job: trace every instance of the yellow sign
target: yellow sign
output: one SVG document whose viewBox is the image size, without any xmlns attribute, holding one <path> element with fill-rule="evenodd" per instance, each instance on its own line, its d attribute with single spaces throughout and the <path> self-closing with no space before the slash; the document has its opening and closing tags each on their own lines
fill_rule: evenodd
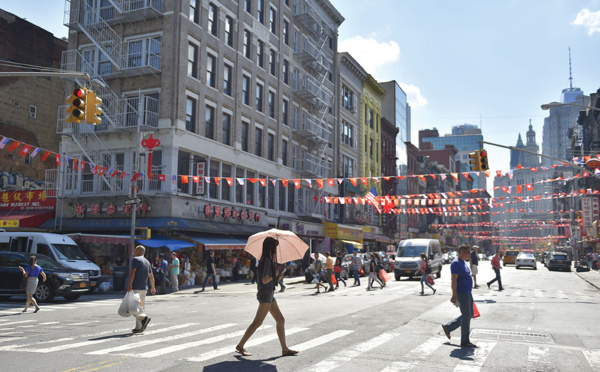
<svg viewBox="0 0 600 372">
<path fill-rule="evenodd" d="M 0 220 L 0 228 L 9 227 L 19 227 L 19 220 Z"/>
<path fill-rule="evenodd" d="M 362 228 L 340 225 L 333 223 L 326 223 L 326 236 L 332 238 L 332 239 L 347 240 L 362 242 L 363 240 L 363 232 Z"/>
</svg>

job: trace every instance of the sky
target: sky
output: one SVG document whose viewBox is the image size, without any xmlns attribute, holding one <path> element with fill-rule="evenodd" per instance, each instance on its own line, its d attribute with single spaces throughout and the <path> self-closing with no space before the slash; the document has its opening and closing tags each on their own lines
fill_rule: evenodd
<svg viewBox="0 0 600 372">
<path fill-rule="evenodd" d="M 407 94 L 412 110 L 412 143 L 418 144 L 418 130 L 437 128 L 441 135 L 450 133 L 453 126 L 465 123 L 481 125 L 484 140 L 507 146 L 515 146 L 519 132 L 525 142 L 530 119 L 541 151 L 543 122 L 549 113 L 540 109 L 541 104 L 559 100 L 562 89 L 569 87 L 569 46 L 571 50 L 573 86 L 581 88 L 586 95 L 597 91 L 600 86 L 600 69 L 594 67 L 600 59 L 600 0 L 511 0 L 493 1 L 471 0 L 330 0 L 345 19 L 339 29 L 339 52 L 347 51 L 378 81 L 396 80 Z M 15 14 L 51 32 L 57 37 L 68 37 L 68 30 L 63 24 L 65 0 L 0 0 L 0 8 Z M 491 172 L 499 171 L 509 171 L 510 150 L 487 145 Z"/>
</svg>

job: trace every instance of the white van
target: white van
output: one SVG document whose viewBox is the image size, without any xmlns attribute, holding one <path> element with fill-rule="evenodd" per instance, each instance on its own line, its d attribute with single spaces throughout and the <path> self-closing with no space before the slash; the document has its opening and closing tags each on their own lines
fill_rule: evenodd
<svg viewBox="0 0 600 372">
<path fill-rule="evenodd" d="M 429 264 L 433 273 L 435 273 L 437 278 L 440 278 L 442 269 L 442 261 L 443 263 L 441 248 L 439 240 L 435 239 L 406 239 L 399 243 L 394 265 L 394 271 L 396 280 L 400 280 L 401 276 L 407 276 L 410 280 L 415 275 L 419 268 L 420 254 L 423 253 L 427 254 Z"/>
<path fill-rule="evenodd" d="M 48 233 L 30 232 L 0 232 L 0 250 L 31 253 L 36 254 L 43 254 L 55 260 L 62 266 L 73 269 L 85 271 L 88 273 L 90 284 L 90 293 L 101 283 L 101 276 L 100 269 L 96 264 L 89 260 L 83 252 L 71 238 L 65 235 Z"/>
</svg>

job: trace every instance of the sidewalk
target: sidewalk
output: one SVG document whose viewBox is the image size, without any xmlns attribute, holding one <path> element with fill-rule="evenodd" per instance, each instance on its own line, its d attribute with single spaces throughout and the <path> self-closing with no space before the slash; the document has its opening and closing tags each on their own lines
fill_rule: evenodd
<svg viewBox="0 0 600 372">
<path fill-rule="evenodd" d="M 574 272 L 580 277 L 591 285 L 595 287 L 596 289 L 600 289 L 600 275 L 599 271 L 591 270 L 587 272 L 577 272 L 573 269 Z"/>
</svg>

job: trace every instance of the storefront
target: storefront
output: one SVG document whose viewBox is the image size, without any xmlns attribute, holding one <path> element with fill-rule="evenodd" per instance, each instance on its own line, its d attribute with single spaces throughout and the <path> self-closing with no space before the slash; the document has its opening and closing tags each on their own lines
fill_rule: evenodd
<svg viewBox="0 0 600 372">
<path fill-rule="evenodd" d="M 38 228 L 47 221 L 55 217 L 55 198 L 47 198 L 44 190 L 29 190 L 27 191 L 6 191 L 0 192 L 0 228 L 10 231 L 18 231 L 24 228 L 28 231 Z"/>
<path fill-rule="evenodd" d="M 338 251 L 348 254 L 359 248 L 355 245 L 358 244 L 362 247 L 363 241 L 363 229 L 359 227 L 356 227 L 327 222 L 325 227 L 326 231 L 326 236 L 332 239 L 332 251 Z"/>
<path fill-rule="evenodd" d="M 206 276 L 206 260 L 211 251 L 215 253 L 215 261 L 217 281 L 234 281 L 238 279 L 247 278 L 250 272 L 249 268 L 251 256 L 243 250 L 246 245 L 247 239 L 227 237 L 198 235 L 185 233 L 185 237 L 189 240 L 195 242 L 198 246 L 198 254 L 192 262 L 191 269 L 196 278 L 202 279 Z M 195 282 L 201 284 L 198 279 Z"/>
</svg>

